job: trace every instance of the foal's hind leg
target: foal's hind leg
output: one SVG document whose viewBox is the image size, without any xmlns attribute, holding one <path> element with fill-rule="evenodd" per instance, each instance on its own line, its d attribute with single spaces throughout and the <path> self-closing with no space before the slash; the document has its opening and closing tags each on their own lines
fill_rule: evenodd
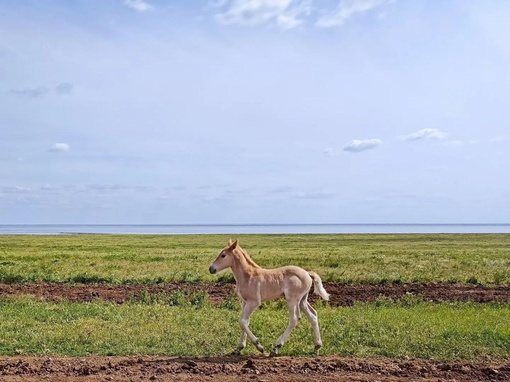
<svg viewBox="0 0 510 382">
<path fill-rule="evenodd" d="M 241 351 L 246 347 L 246 343 L 247 335 L 245 331 L 243 329 L 241 332 L 241 337 L 240 342 L 238 346 L 232 353 L 232 355 L 240 355 Z"/>
<path fill-rule="evenodd" d="M 291 300 L 287 300 L 289 313 L 289 323 L 287 328 L 280 338 L 278 340 L 276 344 L 273 348 L 270 354 L 272 356 L 278 355 L 280 349 L 290 334 L 297 324 L 299 320 L 299 315 L 300 317 L 298 303 L 299 302 Z"/>
<path fill-rule="evenodd" d="M 311 324 L 314 336 L 315 352 L 317 352 L 322 346 L 322 342 L 320 334 L 319 326 L 318 321 L 318 315 L 315 309 L 309 304 L 308 299 L 308 294 L 301 299 L 300 304 L 300 308 L 302 312 L 306 315 Z"/>
</svg>

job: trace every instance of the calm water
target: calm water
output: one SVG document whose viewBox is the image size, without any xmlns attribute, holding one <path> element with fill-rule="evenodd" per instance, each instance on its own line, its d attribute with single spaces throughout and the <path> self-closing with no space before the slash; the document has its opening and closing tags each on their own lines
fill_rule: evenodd
<svg viewBox="0 0 510 382">
<path fill-rule="evenodd" d="M 510 233 L 510 224 L 257 224 L 255 225 L 0 225 L 0 234 L 289 234 L 312 233 Z"/>
</svg>

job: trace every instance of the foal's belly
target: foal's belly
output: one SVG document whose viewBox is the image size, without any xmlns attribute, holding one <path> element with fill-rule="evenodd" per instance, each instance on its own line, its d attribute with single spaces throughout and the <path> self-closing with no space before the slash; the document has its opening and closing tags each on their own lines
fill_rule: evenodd
<svg viewBox="0 0 510 382">
<path fill-rule="evenodd" d="M 278 299 L 284 296 L 284 293 L 279 287 L 274 289 L 263 291 L 262 290 L 260 294 L 261 298 L 261 301 L 269 301 Z"/>
<path fill-rule="evenodd" d="M 247 288 L 246 290 L 239 290 L 237 291 L 240 298 L 245 301 L 255 301 L 259 300 L 261 302 L 275 300 L 284 297 L 284 293 L 279 285 L 262 285 L 251 285 L 251 288 Z"/>
</svg>

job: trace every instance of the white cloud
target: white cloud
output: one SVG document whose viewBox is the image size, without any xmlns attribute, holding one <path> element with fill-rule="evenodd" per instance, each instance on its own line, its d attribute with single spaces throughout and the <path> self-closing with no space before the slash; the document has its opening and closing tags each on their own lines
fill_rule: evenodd
<svg viewBox="0 0 510 382">
<path fill-rule="evenodd" d="M 277 17 L 277 24 L 284 29 L 291 29 L 301 24 L 303 22 L 302 21 L 293 16 L 289 15 L 282 14 Z"/>
<path fill-rule="evenodd" d="M 335 10 L 322 16 L 315 24 L 319 27 L 328 28 L 330 27 L 341 26 L 356 14 L 362 14 L 371 11 L 376 8 L 393 3 L 396 0 L 341 0 Z"/>
<path fill-rule="evenodd" d="M 49 149 L 50 152 L 67 152 L 70 150 L 70 146 L 66 143 L 54 143 Z"/>
<path fill-rule="evenodd" d="M 123 4 L 139 12 L 145 12 L 154 9 L 154 7 L 148 3 L 142 0 L 125 0 Z"/>
<path fill-rule="evenodd" d="M 373 149 L 383 144 L 383 141 L 377 138 L 373 139 L 359 140 L 354 140 L 352 141 L 342 149 L 345 151 L 354 152 L 359 152 L 371 149 Z"/>
<path fill-rule="evenodd" d="M 301 24 L 302 24 L 303 20 L 299 18 L 301 15 L 306 16 L 310 15 L 312 7 L 311 4 L 311 0 L 303 0 L 299 2 L 296 2 L 293 6 L 288 9 L 286 13 L 280 14 L 277 19 L 278 25 L 284 29 L 291 29 Z"/>
<path fill-rule="evenodd" d="M 446 137 L 447 135 L 448 134 L 437 129 L 429 128 L 425 128 L 427 129 L 422 129 L 403 137 L 404 140 L 409 141 L 413 141 L 425 139 L 442 139 Z"/>
<path fill-rule="evenodd" d="M 291 29 L 301 24 L 302 20 L 298 16 L 310 14 L 311 8 L 310 1 L 306 0 L 294 2 L 293 0 L 233 0 L 216 5 L 219 7 L 228 6 L 225 11 L 216 15 L 217 20 L 224 24 L 228 24 L 248 26 L 252 26 L 268 22 L 273 20 L 281 27 L 285 29 Z"/>
</svg>

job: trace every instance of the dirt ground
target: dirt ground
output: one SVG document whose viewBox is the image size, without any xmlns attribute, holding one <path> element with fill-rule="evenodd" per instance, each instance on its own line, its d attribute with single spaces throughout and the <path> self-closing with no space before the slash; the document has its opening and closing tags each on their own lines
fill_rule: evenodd
<svg viewBox="0 0 510 382">
<path fill-rule="evenodd" d="M 0 380 L 5 382 L 24 381 L 183 381 L 256 381 L 260 382 L 315 381 L 383 381 L 400 382 L 417 381 L 421 382 L 444 381 L 510 381 L 510 362 L 497 364 L 489 363 L 476 365 L 468 363 L 447 363 L 423 360 L 368 359 L 331 357 L 300 358 L 282 357 L 250 357 L 190 358 L 132 356 L 130 357 L 96 357 L 76 358 L 54 357 L 0 357 Z"/>
<path fill-rule="evenodd" d="M 64 300 L 75 302 L 87 302 L 97 300 L 103 300 L 122 304 L 139 297 L 142 290 L 150 295 L 161 293 L 171 293 L 178 290 L 190 294 L 200 291 L 206 291 L 211 303 L 220 303 L 233 293 L 235 289 L 234 284 L 222 283 L 188 284 L 174 283 L 155 285 L 134 284 L 130 285 L 108 285 L 104 284 L 92 285 L 79 284 L 75 285 L 51 283 L 17 284 L 0 284 L 0 294 L 30 294 L 48 301 L 57 302 Z M 510 302 L 510 286 L 497 286 L 463 285 L 443 283 L 417 284 L 355 284 L 324 283 L 325 288 L 331 295 L 330 305 L 335 306 L 350 306 L 355 302 L 370 302 L 382 297 L 398 300 L 406 296 L 413 295 L 428 301 L 436 302 L 447 301 L 471 301 L 479 303 L 496 302 Z M 311 294 L 309 299 L 314 300 L 316 296 Z"/>
<path fill-rule="evenodd" d="M 29 381 L 87 381 L 91 382 L 102 381 L 243 381 L 275 382 L 302 381 L 345 381 L 368 382 L 383 381 L 394 382 L 415 381 L 419 382 L 458 381 L 510 381 L 510 361 L 495 363 L 488 360 L 480 364 L 464 363 L 448 363 L 429 360 L 401 359 L 366 359 L 329 356 L 308 358 L 304 357 L 229 357 L 189 358 L 156 356 L 104 357 L 37 357 L 16 356 L 12 357 L 0 357 L 0 381 L 10 382 Z M 212 303 L 220 303 L 234 292 L 234 284 L 207 284 L 121 285 L 74 285 L 50 283 L 31 284 L 0 284 L 0 294 L 30 294 L 48 301 L 59 301 L 66 300 L 78 302 L 104 300 L 122 304 L 140 296 L 141 290 L 151 294 L 180 290 L 188 294 L 205 290 Z M 373 301 L 382 296 L 396 300 L 408 295 L 413 295 L 433 302 L 448 301 L 471 301 L 482 303 L 493 301 L 510 302 L 510 286 L 464 286 L 444 283 L 418 284 L 349 285 L 333 283 L 324 283 L 331 296 L 331 306 L 350 306 L 356 301 L 364 302 Z"/>
</svg>

